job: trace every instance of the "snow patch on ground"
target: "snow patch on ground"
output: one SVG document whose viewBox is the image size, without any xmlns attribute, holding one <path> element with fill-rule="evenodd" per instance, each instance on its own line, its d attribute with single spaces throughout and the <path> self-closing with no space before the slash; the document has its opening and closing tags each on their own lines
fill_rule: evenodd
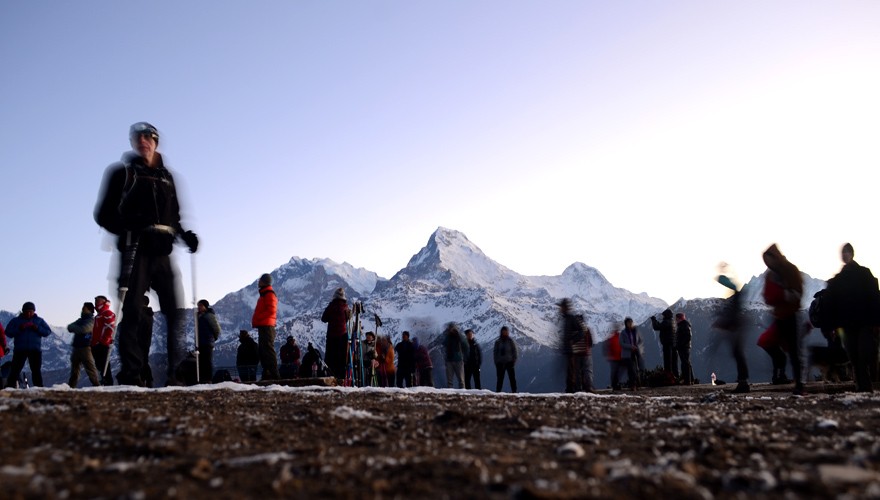
<svg viewBox="0 0 880 500">
<path fill-rule="evenodd" d="M 600 432 L 589 428 L 571 429 L 566 429 L 543 426 L 532 432 L 529 437 L 536 439 L 553 440 L 574 440 L 600 436 L 604 434 Z"/>
</svg>

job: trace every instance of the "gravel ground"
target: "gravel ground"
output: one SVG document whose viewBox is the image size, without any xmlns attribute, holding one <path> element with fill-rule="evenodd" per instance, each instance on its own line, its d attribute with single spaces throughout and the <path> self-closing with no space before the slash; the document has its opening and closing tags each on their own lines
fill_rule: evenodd
<svg viewBox="0 0 880 500">
<path fill-rule="evenodd" d="M 3 390 L 0 394 L 1 491 L 4 498 L 257 498 L 261 497 L 336 498 L 568 498 L 587 497 L 726 498 L 880 496 L 879 396 L 849 393 L 846 386 L 809 385 L 810 396 L 792 397 L 789 388 L 755 385 L 751 394 L 735 395 L 713 386 L 675 387 L 634 392 L 563 395 L 496 394 L 488 391 L 258 387 L 229 383 L 195 388 L 150 390 L 129 388 Z"/>
</svg>

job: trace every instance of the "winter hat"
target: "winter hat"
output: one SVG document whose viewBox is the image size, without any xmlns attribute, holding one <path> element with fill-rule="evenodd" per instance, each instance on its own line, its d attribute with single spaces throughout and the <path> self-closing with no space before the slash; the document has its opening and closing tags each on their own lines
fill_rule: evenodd
<svg viewBox="0 0 880 500">
<path fill-rule="evenodd" d="M 854 250 L 853 246 L 849 243 L 845 243 L 842 248 L 842 252 L 847 252 L 853 255 L 854 257 Z"/>
<path fill-rule="evenodd" d="M 267 273 L 265 273 L 260 277 L 259 282 L 264 284 L 267 285 L 272 285 L 273 280 L 271 275 Z"/>
<path fill-rule="evenodd" d="M 94 313 L 95 311 L 95 307 L 93 303 L 91 302 L 85 302 L 83 305 L 83 307 L 89 311 L 90 313 Z"/>
<path fill-rule="evenodd" d="M 686 320 L 686 316 L 685 313 L 681 312 L 677 313 L 676 314 L 676 319 L 677 321 L 681 321 Z"/>
<path fill-rule="evenodd" d="M 289 342 L 294 340 L 295 339 L 291 336 L 288 336 L 286 340 Z"/>
<path fill-rule="evenodd" d="M 135 138 L 141 135 L 145 135 L 155 139 L 157 146 L 159 142 L 159 137 L 158 130 L 154 126 L 149 123 L 145 122 L 138 122 L 132 125 L 131 124 L 129 135 L 131 139 Z"/>
<path fill-rule="evenodd" d="M 25 302 L 22 306 L 21 311 L 22 309 L 22 312 L 30 310 L 31 311 L 35 311 L 35 306 L 33 302 Z"/>
<path fill-rule="evenodd" d="M 662 312 L 662 316 L 665 318 L 672 318 L 673 314 L 673 312 L 669 309 L 667 309 Z"/>
<path fill-rule="evenodd" d="M 365 337 L 373 337 L 375 340 L 375 336 L 374 332 L 370 331 L 369 331 L 365 333 Z"/>
<path fill-rule="evenodd" d="M 340 299 L 345 300 L 346 298 L 344 289 L 340 287 L 335 290 L 334 295 L 334 299 Z"/>
</svg>

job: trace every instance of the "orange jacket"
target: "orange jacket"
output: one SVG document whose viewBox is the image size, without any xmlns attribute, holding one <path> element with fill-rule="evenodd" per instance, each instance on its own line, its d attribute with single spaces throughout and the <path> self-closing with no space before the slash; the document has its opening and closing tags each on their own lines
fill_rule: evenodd
<svg viewBox="0 0 880 500">
<path fill-rule="evenodd" d="M 278 301 L 277 296 L 271 285 L 260 288 L 260 297 L 257 302 L 252 319 L 252 327 L 276 327 L 277 305 Z"/>
</svg>

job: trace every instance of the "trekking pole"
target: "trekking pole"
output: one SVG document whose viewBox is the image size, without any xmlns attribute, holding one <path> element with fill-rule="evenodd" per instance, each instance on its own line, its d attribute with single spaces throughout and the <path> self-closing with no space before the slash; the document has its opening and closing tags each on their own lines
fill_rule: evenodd
<svg viewBox="0 0 880 500">
<path fill-rule="evenodd" d="M 198 314 L 198 310 L 196 290 L 196 274 L 195 257 L 194 253 L 190 253 L 191 259 L 191 270 L 192 284 L 193 304 L 194 308 L 193 312 L 194 322 L 194 340 L 195 368 L 196 374 L 195 379 L 197 384 L 200 383 L 199 350 Z"/>
</svg>

